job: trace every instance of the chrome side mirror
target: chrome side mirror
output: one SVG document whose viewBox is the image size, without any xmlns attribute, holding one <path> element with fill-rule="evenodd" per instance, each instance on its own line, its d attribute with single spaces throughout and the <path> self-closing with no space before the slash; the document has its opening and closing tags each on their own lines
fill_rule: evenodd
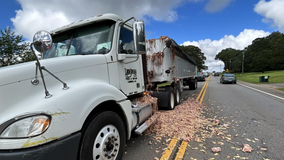
<svg viewBox="0 0 284 160">
<path fill-rule="evenodd" d="M 35 49 L 42 54 L 46 53 L 52 46 L 52 38 L 48 31 L 40 30 L 42 31 L 39 31 L 34 35 L 33 40 L 33 44 Z"/>
<path fill-rule="evenodd" d="M 145 26 L 143 21 L 137 21 L 133 22 L 133 33 L 134 43 L 135 53 L 141 54 L 145 54 L 146 53 L 146 49 L 145 32 Z"/>
</svg>

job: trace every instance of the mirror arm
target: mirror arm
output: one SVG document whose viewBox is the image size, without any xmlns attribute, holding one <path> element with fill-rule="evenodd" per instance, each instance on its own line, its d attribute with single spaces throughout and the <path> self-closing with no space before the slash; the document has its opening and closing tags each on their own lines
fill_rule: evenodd
<svg viewBox="0 0 284 160">
<path fill-rule="evenodd" d="M 40 82 L 39 81 L 37 78 L 37 69 L 39 69 L 42 81 L 43 81 L 43 83 L 45 91 L 45 98 L 49 98 L 53 96 L 48 92 L 45 81 L 42 70 L 46 71 L 47 72 L 52 76 L 63 84 L 63 90 L 65 90 L 69 89 L 69 88 L 66 83 L 61 80 L 56 76 L 53 74 L 43 66 L 41 66 L 41 65 L 36 54 L 35 53 L 32 46 L 35 43 L 42 43 L 37 41 L 33 43 L 32 42 L 30 46 L 33 53 L 36 58 L 36 70 L 35 79 L 34 79 L 30 82 L 34 85 L 36 85 Z"/>
<path fill-rule="evenodd" d="M 61 89 L 65 90 L 69 89 L 69 88 L 66 83 L 61 80 L 56 76 L 49 71 L 43 66 L 42 65 L 41 69 L 47 72 L 52 76 L 63 84 L 63 88 Z"/>
<path fill-rule="evenodd" d="M 33 79 L 31 83 L 35 85 L 37 83 L 38 85 L 37 73 L 37 69 L 39 69 L 40 73 L 43 83 L 45 91 L 45 98 L 49 98 L 53 96 L 48 92 L 44 78 L 42 71 L 42 67 L 39 61 L 37 56 L 34 51 L 32 45 L 36 43 L 42 43 L 40 42 L 36 41 L 32 43 L 31 42 L 30 47 L 33 53 L 36 58 L 36 75 L 34 81 Z"/>
</svg>

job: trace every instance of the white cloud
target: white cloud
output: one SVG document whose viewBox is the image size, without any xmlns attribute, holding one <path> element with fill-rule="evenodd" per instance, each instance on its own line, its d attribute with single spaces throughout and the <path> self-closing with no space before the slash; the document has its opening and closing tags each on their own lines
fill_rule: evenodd
<svg viewBox="0 0 284 160">
<path fill-rule="evenodd" d="M 211 71 L 215 70 L 216 71 L 220 71 L 220 64 L 223 70 L 224 64 L 223 62 L 214 60 L 216 55 L 221 51 L 224 49 L 228 48 L 232 48 L 241 50 L 251 44 L 254 39 L 268 36 L 271 33 L 260 30 L 246 29 L 243 31 L 237 36 L 236 37 L 232 35 L 226 35 L 222 38 L 218 40 L 212 40 L 208 39 L 196 41 L 187 41 L 182 44 L 183 45 L 187 46 L 188 45 L 193 45 L 199 47 L 205 55 L 207 59 L 204 64 L 207 65 L 209 69 L 207 70 Z"/>
<path fill-rule="evenodd" d="M 26 38 L 30 40 L 32 39 L 34 33 L 39 30 L 45 30 L 50 31 L 61 26 L 87 18 L 95 16 L 106 13 L 114 13 L 126 19 L 134 16 L 137 20 L 144 19 L 153 19 L 157 21 L 161 21 L 170 22 L 174 21 L 179 17 L 175 9 L 179 7 L 183 4 L 189 2 L 198 2 L 204 0 L 154 0 L 156 1 L 150 0 L 82 0 L 51 0 L 47 1 L 31 0 L 17 0 L 21 5 L 22 9 L 17 11 L 15 17 L 11 19 L 15 28 L 15 32 L 22 35 Z"/>
<path fill-rule="evenodd" d="M 278 27 L 279 30 L 284 31 L 284 17 L 283 19 L 284 11 L 284 0 L 271 0 L 267 2 L 265 0 L 261 0 L 255 5 L 254 10 L 254 11 L 261 15 L 265 17 L 262 21 L 266 23 L 274 22 L 273 23 L 273 25 L 277 27 Z"/>
<path fill-rule="evenodd" d="M 207 12 L 211 12 L 211 13 L 220 11 L 228 6 L 233 0 L 210 0 L 207 4 L 205 8 L 205 9 Z"/>
</svg>

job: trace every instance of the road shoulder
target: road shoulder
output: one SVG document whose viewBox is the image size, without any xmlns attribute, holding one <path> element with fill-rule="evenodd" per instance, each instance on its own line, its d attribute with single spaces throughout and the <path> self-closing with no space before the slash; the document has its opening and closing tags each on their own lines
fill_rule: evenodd
<svg viewBox="0 0 284 160">
<path fill-rule="evenodd" d="M 283 88 L 280 86 L 284 86 L 284 83 L 270 84 L 255 84 L 242 81 L 238 81 L 239 84 L 241 84 L 257 89 L 267 93 L 272 94 L 279 97 L 284 98 L 284 92 L 277 89 L 278 88 Z"/>
</svg>

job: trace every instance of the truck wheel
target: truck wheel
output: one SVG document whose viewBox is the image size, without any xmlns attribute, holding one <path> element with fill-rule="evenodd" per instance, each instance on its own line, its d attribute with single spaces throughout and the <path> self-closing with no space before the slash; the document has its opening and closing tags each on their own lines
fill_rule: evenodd
<svg viewBox="0 0 284 160">
<path fill-rule="evenodd" d="M 80 160 L 88 160 L 109 159 L 118 160 L 122 159 L 123 154 L 126 140 L 125 129 L 123 122 L 119 116 L 115 113 L 111 111 L 107 111 L 100 114 L 94 118 L 83 132 L 82 140 L 81 144 L 80 153 Z"/>
<path fill-rule="evenodd" d="M 177 85 L 175 88 L 175 106 L 180 104 L 181 97 L 181 93 L 179 88 Z"/>
<path fill-rule="evenodd" d="M 190 90 L 196 90 L 197 88 L 197 79 L 195 79 L 189 83 L 189 86 Z"/>
<path fill-rule="evenodd" d="M 175 95 L 173 91 L 173 88 L 171 87 L 166 87 L 167 95 L 168 99 L 167 97 L 167 104 L 168 104 L 167 108 L 170 110 L 174 110 L 175 106 Z"/>
</svg>

